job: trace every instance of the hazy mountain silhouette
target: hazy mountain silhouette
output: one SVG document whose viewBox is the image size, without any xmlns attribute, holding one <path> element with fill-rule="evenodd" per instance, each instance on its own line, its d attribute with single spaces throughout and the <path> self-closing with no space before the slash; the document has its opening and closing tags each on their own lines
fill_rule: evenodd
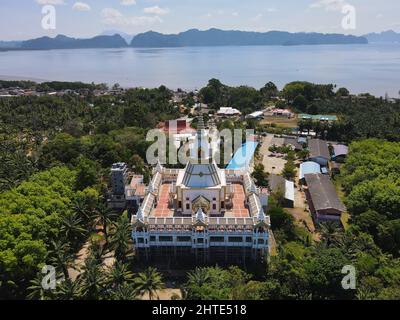
<svg viewBox="0 0 400 320">
<path fill-rule="evenodd" d="M 111 36 L 103 35 L 87 39 L 79 39 L 68 37 L 64 35 L 59 35 L 54 38 L 47 37 L 43 37 L 22 42 L 21 48 L 26 49 L 66 49 L 89 48 L 115 48 L 124 47 L 128 46 L 126 42 L 120 35 L 116 34 Z"/>
<path fill-rule="evenodd" d="M 370 33 L 363 36 L 368 39 L 369 42 L 374 43 L 380 43 L 384 42 L 387 43 L 391 43 L 400 42 L 400 33 L 396 33 L 396 32 L 392 30 L 388 30 L 380 33 Z"/>
<path fill-rule="evenodd" d="M 201 31 L 196 29 L 192 29 L 178 34 L 162 34 L 157 32 L 151 31 L 139 34 L 134 37 L 130 45 L 133 47 L 175 47 L 198 46 L 241 46 L 264 45 L 309 45 L 332 44 L 364 44 L 368 43 L 367 38 L 348 35 L 338 34 L 304 33 L 293 33 L 278 31 L 272 31 L 263 33 L 259 32 L 231 31 L 227 31 L 216 29 L 210 29 L 205 31 Z"/>
<path fill-rule="evenodd" d="M 84 39 L 74 38 L 63 35 L 59 35 L 53 38 L 47 36 L 25 41 L 0 41 L 0 48 L 5 49 L 33 49 L 37 50 L 60 49 L 97 48 L 120 48 L 129 46 L 134 47 L 183 47 L 206 46 L 226 46 L 287 45 L 312 45 L 335 44 L 368 44 L 367 38 L 350 35 L 336 34 L 308 33 L 292 33 L 281 31 L 258 32 L 236 31 L 228 31 L 217 29 L 210 29 L 205 31 L 201 31 L 196 29 L 193 29 L 177 34 L 164 34 L 152 31 L 147 32 L 135 35 L 129 45 L 125 39 L 130 35 L 125 34 L 121 35 L 116 33 L 111 36 L 107 30 L 104 34 L 92 38 Z M 380 34 L 373 34 L 367 35 L 372 40 L 383 34 L 388 39 L 398 39 L 399 34 L 390 31 Z"/>
</svg>

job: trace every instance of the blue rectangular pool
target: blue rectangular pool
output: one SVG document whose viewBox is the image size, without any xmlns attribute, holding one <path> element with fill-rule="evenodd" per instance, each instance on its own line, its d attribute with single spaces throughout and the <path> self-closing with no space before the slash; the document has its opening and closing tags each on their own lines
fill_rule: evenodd
<svg viewBox="0 0 400 320">
<path fill-rule="evenodd" d="M 231 170 L 237 170 L 246 169 L 249 167 L 252 160 L 254 156 L 254 154 L 258 145 L 258 142 L 249 141 L 245 143 L 236 151 L 236 152 L 228 165 L 226 169 Z"/>
</svg>

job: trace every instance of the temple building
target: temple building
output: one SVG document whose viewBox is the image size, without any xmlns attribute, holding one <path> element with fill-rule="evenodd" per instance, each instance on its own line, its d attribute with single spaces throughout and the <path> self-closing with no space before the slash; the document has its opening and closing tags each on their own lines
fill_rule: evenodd
<svg viewBox="0 0 400 320">
<path fill-rule="evenodd" d="M 198 140 L 197 147 L 184 169 L 170 169 L 163 167 L 159 162 L 153 170 L 153 175 L 151 181 L 144 194 L 144 198 L 136 214 L 132 215 L 132 234 L 135 245 L 136 255 L 142 260 L 182 264 L 186 263 L 207 264 L 238 263 L 257 260 L 261 262 L 268 256 L 270 247 L 270 218 L 264 213 L 268 200 L 267 195 L 261 192 L 256 186 L 247 169 L 235 170 L 220 169 L 214 161 L 209 158 L 209 151 L 201 140 L 208 137 L 200 121 L 197 136 Z"/>
</svg>

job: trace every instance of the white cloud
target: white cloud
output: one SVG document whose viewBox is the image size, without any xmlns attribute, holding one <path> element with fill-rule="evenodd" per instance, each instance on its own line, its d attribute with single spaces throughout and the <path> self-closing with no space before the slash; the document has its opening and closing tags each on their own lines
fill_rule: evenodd
<svg viewBox="0 0 400 320">
<path fill-rule="evenodd" d="M 239 16 L 239 13 L 238 12 L 234 12 L 233 11 L 232 16 L 237 17 Z"/>
<path fill-rule="evenodd" d="M 121 3 L 121 5 L 125 6 L 136 5 L 136 0 L 122 0 Z"/>
<path fill-rule="evenodd" d="M 77 2 L 72 6 L 73 10 L 78 11 L 90 11 L 91 9 L 90 5 L 87 4 L 82 2 Z"/>
<path fill-rule="evenodd" d="M 103 19 L 103 23 L 108 25 L 127 26 L 149 26 L 158 23 L 163 23 L 162 19 L 158 16 L 132 16 L 128 17 L 123 15 L 120 11 L 112 8 L 103 9 L 101 14 Z"/>
<path fill-rule="evenodd" d="M 154 14 L 159 16 L 161 15 L 165 15 L 169 13 L 171 11 L 167 8 L 161 8 L 158 6 L 152 6 L 154 7 L 150 7 L 144 8 L 144 12 L 148 14 Z"/>
<path fill-rule="evenodd" d="M 310 5 L 310 8 L 321 8 L 326 10 L 327 11 L 341 11 L 343 7 L 347 4 L 345 0 L 319 0 L 317 1 L 316 1 Z"/>
<path fill-rule="evenodd" d="M 37 3 L 41 5 L 60 5 L 65 4 L 64 1 L 65 0 L 36 0 Z"/>
<path fill-rule="evenodd" d="M 275 8 L 268 8 L 267 11 L 269 13 L 277 12 L 277 9 Z"/>
</svg>

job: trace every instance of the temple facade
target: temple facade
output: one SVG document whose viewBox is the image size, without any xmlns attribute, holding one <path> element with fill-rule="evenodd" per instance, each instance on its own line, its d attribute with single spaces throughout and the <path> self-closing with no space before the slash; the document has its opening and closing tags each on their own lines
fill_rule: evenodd
<svg viewBox="0 0 400 320">
<path fill-rule="evenodd" d="M 132 235 L 135 245 L 136 254 L 140 259 L 174 263 L 194 262 L 207 264 L 212 263 L 238 263 L 250 260 L 256 260 L 263 261 L 269 253 L 270 225 L 270 218 L 264 213 L 269 197 L 257 188 L 248 170 L 232 170 L 220 169 L 214 161 L 206 159 L 206 155 L 199 150 L 197 159 L 193 156 L 184 169 L 170 169 L 163 167 L 159 162 L 154 169 L 151 182 L 146 189 L 144 198 L 136 214 L 132 216 Z M 198 136 L 205 136 L 199 131 Z"/>
</svg>

